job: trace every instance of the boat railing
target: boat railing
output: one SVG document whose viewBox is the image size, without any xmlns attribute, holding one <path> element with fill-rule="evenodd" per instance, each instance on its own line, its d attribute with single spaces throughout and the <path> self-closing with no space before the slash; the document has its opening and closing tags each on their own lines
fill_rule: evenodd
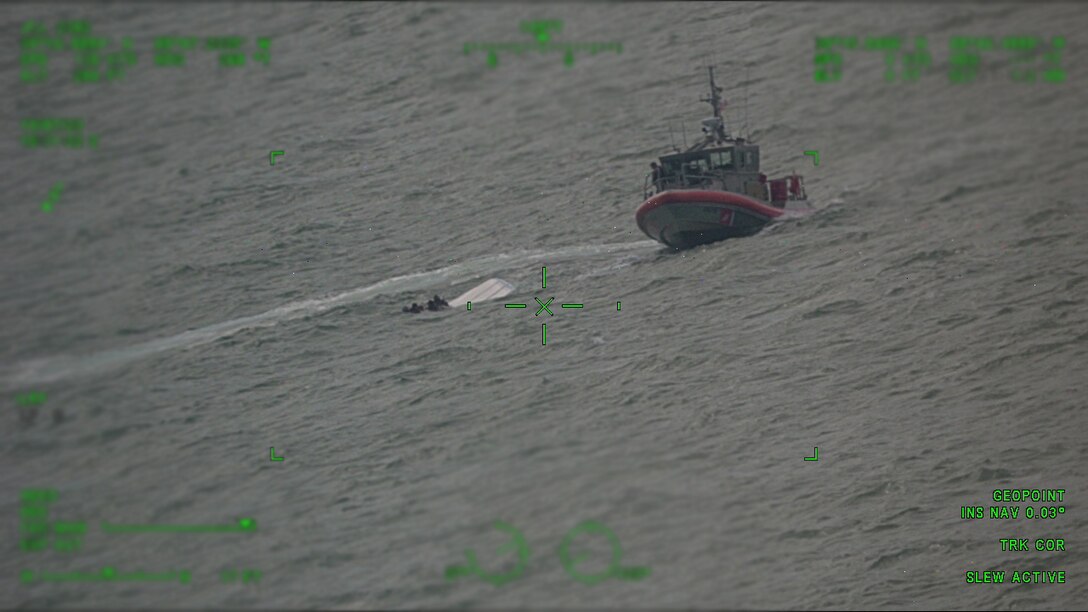
<svg viewBox="0 0 1088 612">
<path fill-rule="evenodd" d="M 789 201 L 800 201 L 807 200 L 807 195 L 805 191 L 802 176 L 795 173 L 788 176 L 776 179 L 770 179 L 767 181 L 772 203 L 783 203 Z"/>
</svg>

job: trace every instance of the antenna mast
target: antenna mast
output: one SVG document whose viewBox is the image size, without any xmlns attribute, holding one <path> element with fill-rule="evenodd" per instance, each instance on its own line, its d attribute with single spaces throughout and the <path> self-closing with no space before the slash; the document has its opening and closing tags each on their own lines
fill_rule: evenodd
<svg viewBox="0 0 1088 612">
<path fill-rule="evenodd" d="M 700 100 L 708 103 L 712 106 L 715 119 L 704 121 L 704 125 L 712 128 L 714 135 L 720 141 L 728 140 L 729 136 L 725 129 L 725 123 L 721 113 L 722 104 L 722 100 L 721 96 L 722 88 L 717 86 L 714 80 L 714 75 L 713 66 L 707 66 L 711 92 L 709 97 Z"/>
<path fill-rule="evenodd" d="M 711 93 L 709 97 L 701 99 L 701 101 L 708 102 L 712 106 L 715 119 L 716 118 L 721 119 L 721 100 L 720 96 L 721 88 L 717 87 L 714 80 L 713 66 L 708 66 L 707 68 L 709 76 L 709 80 L 711 88 Z"/>
<path fill-rule="evenodd" d="M 745 95 L 744 116 L 744 124 L 745 138 L 750 140 L 750 134 L 748 120 L 748 89 L 750 78 L 750 65 L 746 65 Z"/>
</svg>

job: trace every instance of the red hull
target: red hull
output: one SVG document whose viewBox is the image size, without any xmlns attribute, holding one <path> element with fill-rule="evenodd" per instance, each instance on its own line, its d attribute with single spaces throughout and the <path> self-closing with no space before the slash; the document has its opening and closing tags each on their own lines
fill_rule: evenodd
<svg viewBox="0 0 1088 612">
<path fill-rule="evenodd" d="M 755 233 L 770 221 L 785 214 L 785 210 L 767 205 L 745 195 L 731 192 L 703 190 L 671 190 L 654 195 L 643 203 L 636 212 L 636 221 L 640 229 L 650 237 L 674 248 L 685 248 L 729 238 L 749 235 Z"/>
</svg>

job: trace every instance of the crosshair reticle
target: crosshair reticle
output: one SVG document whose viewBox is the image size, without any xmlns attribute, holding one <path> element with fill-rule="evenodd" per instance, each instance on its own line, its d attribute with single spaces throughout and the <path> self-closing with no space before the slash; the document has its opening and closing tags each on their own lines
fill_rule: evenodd
<svg viewBox="0 0 1088 612">
<path fill-rule="evenodd" d="M 534 316 L 541 316 L 546 313 L 548 317 L 555 314 L 551 309 L 555 296 L 550 296 L 545 302 L 539 297 L 534 298 L 538 307 L 535 312 Z M 579 303 L 562 303 L 558 305 L 563 309 L 583 309 L 585 304 Z M 504 308 L 511 309 L 526 309 L 530 305 L 523 303 L 506 303 Z M 542 289 L 546 289 L 547 285 L 547 267 L 541 267 Z M 541 339 L 542 345 L 546 345 L 547 335 L 547 324 L 542 322 Z M 619 311 L 619 302 L 617 302 L 617 311 Z"/>
</svg>

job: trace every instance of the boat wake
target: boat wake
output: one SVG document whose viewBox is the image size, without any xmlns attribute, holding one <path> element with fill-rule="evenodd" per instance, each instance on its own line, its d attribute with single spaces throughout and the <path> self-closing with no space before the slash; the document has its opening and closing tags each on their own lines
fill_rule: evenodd
<svg viewBox="0 0 1088 612">
<path fill-rule="evenodd" d="M 84 355 L 64 355 L 32 359 L 16 365 L 11 373 L 4 377 L 6 387 L 16 388 L 32 384 L 46 383 L 95 374 L 168 350 L 189 348 L 208 343 L 246 329 L 263 327 L 324 312 L 341 306 L 367 301 L 377 296 L 433 287 L 437 283 L 455 284 L 506 270 L 520 268 L 545 260 L 549 262 L 623 254 L 657 251 L 661 245 L 651 240 L 635 242 L 574 246 L 548 250 L 526 250 L 481 257 L 433 270 L 388 278 L 373 284 L 325 297 L 289 303 L 259 314 L 234 319 L 131 346 Z"/>
</svg>

